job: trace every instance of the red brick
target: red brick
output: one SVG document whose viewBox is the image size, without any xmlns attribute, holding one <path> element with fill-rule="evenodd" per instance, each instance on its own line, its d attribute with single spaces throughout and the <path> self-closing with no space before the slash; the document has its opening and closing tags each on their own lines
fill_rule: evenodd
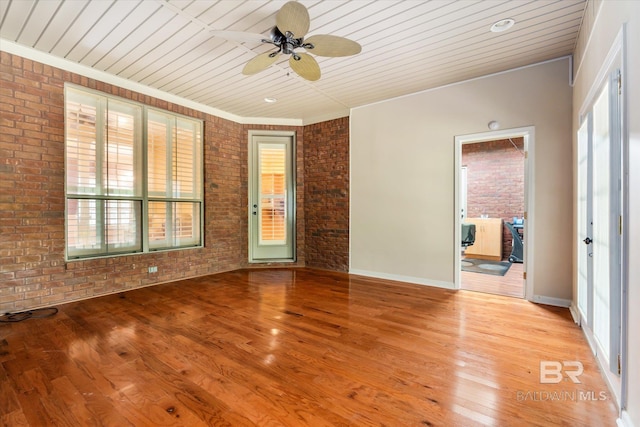
<svg viewBox="0 0 640 427">
<path fill-rule="evenodd" d="M 514 217 L 522 217 L 524 212 L 524 171 L 523 138 L 512 138 L 518 149 L 508 140 L 489 141 L 480 143 L 466 144 L 462 146 L 462 165 L 467 167 L 468 174 L 467 197 L 467 218 L 479 217 L 483 214 L 493 218 L 501 218 L 506 222 L 512 222 Z M 503 231 L 503 258 L 508 258 L 511 252 L 512 235 L 506 226 Z"/>
<path fill-rule="evenodd" d="M 349 245 L 349 118 L 342 118 L 311 125 L 305 127 L 305 198 L 306 262 L 308 266 L 340 271 L 348 271 Z"/>
<path fill-rule="evenodd" d="M 0 173 L 5 173 L 0 180 L 1 190 L 18 190 L 7 195 L 20 197 L 20 204 L 14 200 L 4 200 L 0 205 L 0 216 L 17 222 L 10 224 L 11 231 L 0 240 L 0 255 L 23 260 L 3 265 L 3 287 L 38 283 L 51 293 L 26 295 L 21 293 L 0 294 L 0 310 L 70 301 L 85 297 L 102 295 L 168 280 L 226 271 L 248 266 L 247 257 L 247 141 L 249 129 L 261 129 L 295 131 L 297 138 L 297 265 L 305 265 L 306 249 L 305 217 L 308 213 L 305 183 L 305 150 L 306 128 L 287 126 L 256 126 L 240 124 L 59 69 L 0 51 L 0 101 L 3 118 L 0 124 Z M 70 82 L 204 120 L 205 198 L 205 248 L 198 249 L 64 263 L 64 107 L 63 84 Z M 341 211 L 336 220 L 326 223 L 338 228 L 348 216 L 348 167 L 338 162 L 345 172 L 332 177 L 332 186 L 342 187 L 335 203 Z M 331 123 L 338 133 L 348 132 L 348 121 Z M 146 269 L 155 264 L 162 274 L 148 275 Z M 348 230 L 335 241 L 348 243 Z M 331 262 L 318 262 L 331 267 Z"/>
</svg>

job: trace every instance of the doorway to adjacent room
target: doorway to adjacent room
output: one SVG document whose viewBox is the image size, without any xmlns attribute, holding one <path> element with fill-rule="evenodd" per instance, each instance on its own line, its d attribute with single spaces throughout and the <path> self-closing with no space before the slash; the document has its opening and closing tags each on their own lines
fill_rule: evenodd
<svg viewBox="0 0 640 427">
<path fill-rule="evenodd" d="M 457 266 L 456 285 L 462 289 L 520 298 L 526 297 L 525 251 L 527 220 L 526 198 L 527 190 L 527 152 L 530 136 L 529 131 L 511 130 L 456 138 L 458 180 L 456 185 L 458 208 L 457 226 L 463 234 L 470 226 L 475 228 L 474 241 L 468 242 L 462 236 Z"/>
</svg>

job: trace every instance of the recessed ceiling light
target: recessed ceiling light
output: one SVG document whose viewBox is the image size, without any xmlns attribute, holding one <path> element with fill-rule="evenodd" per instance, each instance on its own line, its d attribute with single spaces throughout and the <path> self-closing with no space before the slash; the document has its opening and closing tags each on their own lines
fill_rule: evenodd
<svg viewBox="0 0 640 427">
<path fill-rule="evenodd" d="M 496 22 L 491 26 L 490 31 L 496 33 L 505 31 L 509 29 L 515 24 L 515 20 L 510 18 L 508 18 Z"/>
<path fill-rule="evenodd" d="M 266 97 L 265 96 L 264 101 L 268 103 L 273 103 L 277 102 L 277 99 L 272 97 Z"/>
</svg>

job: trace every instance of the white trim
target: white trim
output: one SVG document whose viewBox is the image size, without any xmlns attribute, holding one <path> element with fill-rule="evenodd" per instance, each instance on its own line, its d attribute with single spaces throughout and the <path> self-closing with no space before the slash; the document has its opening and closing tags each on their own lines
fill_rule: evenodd
<svg viewBox="0 0 640 427">
<path fill-rule="evenodd" d="M 454 290 L 454 284 L 450 282 L 439 281 L 433 280 L 410 276 L 399 275 L 356 269 L 350 269 L 349 274 L 396 281 L 436 287 Z"/>
<path fill-rule="evenodd" d="M 239 119 L 237 120 L 232 120 L 240 124 L 253 125 L 268 125 L 291 126 L 303 126 L 304 124 L 301 119 L 285 118 L 252 117 L 242 117 L 233 115 Z M 199 109 L 202 108 L 212 109 L 213 108 L 205 105 L 199 104 L 201 107 L 198 108 L 199 111 L 208 112 Z M 208 113 L 220 117 L 218 114 Z M 228 113 L 224 112 L 226 114 L 232 114 Z"/>
<path fill-rule="evenodd" d="M 531 301 L 535 303 L 554 306 L 566 308 L 570 308 L 573 300 L 545 296 L 539 295 L 533 295 Z"/>
<path fill-rule="evenodd" d="M 576 306 L 574 305 L 572 300 L 570 307 L 569 305 L 569 310 L 572 317 L 574 321 L 577 325 L 581 326 L 581 318 L 580 313 Z"/>
<path fill-rule="evenodd" d="M 603 360 L 600 356 L 602 352 L 601 347 L 598 342 L 591 329 L 587 325 L 583 325 L 581 328 L 594 357 L 609 391 L 614 397 L 613 401 L 617 408 L 620 408 L 620 403 L 621 377 L 618 377 L 613 373 L 610 370 L 608 361 Z"/>
<path fill-rule="evenodd" d="M 534 245 L 535 228 L 534 201 L 535 188 L 534 183 L 534 166 L 535 126 L 524 127 L 455 136 L 454 183 L 454 214 L 455 218 L 454 231 L 454 282 L 454 289 L 460 289 L 461 282 L 460 275 L 460 267 L 461 259 L 459 244 L 461 238 L 460 231 L 461 225 L 459 200 L 460 196 L 459 173 L 461 165 L 461 149 L 463 144 L 497 140 L 516 137 L 524 137 L 524 148 L 527 155 L 524 172 L 525 176 L 524 205 L 527 216 L 525 223 L 525 232 L 527 237 L 524 244 L 524 265 L 527 276 L 525 283 L 524 299 L 531 301 L 534 293 L 534 258 L 532 249 Z"/>
<path fill-rule="evenodd" d="M 587 95 L 584 99 L 579 111 L 579 117 L 580 121 L 593 104 L 596 96 L 599 94 L 605 80 L 608 79 L 609 73 L 618 55 L 622 49 L 624 26 L 617 34 L 608 53 L 599 70 Z"/>
<path fill-rule="evenodd" d="M 626 410 L 622 410 L 620 416 L 616 421 L 618 427 L 635 427 L 628 412 Z"/>
<path fill-rule="evenodd" d="M 351 158 L 353 151 L 353 121 L 352 119 L 353 109 L 351 109 L 349 115 L 349 130 L 348 147 L 349 151 L 348 168 L 349 185 L 348 198 L 349 196 L 348 205 L 349 212 L 348 219 L 348 231 L 349 229 L 348 238 L 348 270 L 351 271 L 352 269 L 352 237 L 353 233 L 350 231 L 353 230 L 352 223 L 353 213 L 352 211 L 353 207 L 353 203 L 352 199 L 353 195 L 352 189 L 353 165 L 352 158 Z"/>
<path fill-rule="evenodd" d="M 123 88 L 199 111 L 241 124 L 266 125 L 303 126 L 302 119 L 251 117 L 243 117 L 203 104 L 196 102 L 108 73 L 46 53 L 0 38 L 0 43 L 2 51 L 81 75 Z"/>
<path fill-rule="evenodd" d="M 621 338 L 620 343 L 621 369 L 620 382 L 621 380 L 620 396 L 621 418 L 630 426 L 634 425 L 626 411 L 628 399 L 628 369 L 629 365 L 628 356 L 629 324 L 629 267 L 630 263 L 629 256 L 629 243 L 630 239 L 629 228 L 630 217 L 629 204 L 629 170 L 630 166 L 629 151 L 629 126 L 627 81 L 628 77 L 628 61 L 627 54 L 628 50 L 627 23 L 622 23 L 621 75 L 622 81 L 621 92 L 620 117 L 622 122 L 621 137 L 622 177 L 621 195 L 622 199 L 622 214 L 623 223 L 621 257 L 621 314 Z"/>
</svg>

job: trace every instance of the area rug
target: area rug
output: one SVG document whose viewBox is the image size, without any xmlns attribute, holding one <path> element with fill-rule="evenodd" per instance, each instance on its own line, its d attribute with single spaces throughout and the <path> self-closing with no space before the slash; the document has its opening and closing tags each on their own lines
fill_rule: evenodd
<svg viewBox="0 0 640 427">
<path fill-rule="evenodd" d="M 461 270 L 463 271 L 486 274 L 500 276 L 504 276 L 511 266 L 511 263 L 506 261 L 495 261 L 479 259 L 467 258 L 461 261 Z"/>
</svg>

